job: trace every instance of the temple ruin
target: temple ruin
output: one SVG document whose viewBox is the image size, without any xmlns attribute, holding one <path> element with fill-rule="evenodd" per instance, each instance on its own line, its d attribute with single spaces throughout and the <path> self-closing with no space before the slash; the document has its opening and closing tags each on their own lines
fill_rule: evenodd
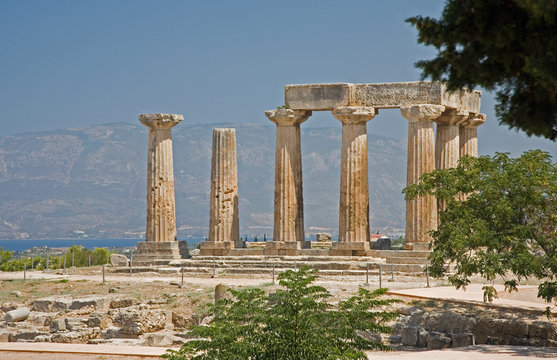
<svg viewBox="0 0 557 360">
<path fill-rule="evenodd" d="M 265 115 L 276 125 L 274 216 L 273 240 L 255 248 L 246 248 L 239 242 L 236 143 L 234 129 L 214 129 L 212 153 L 210 230 L 208 240 L 201 244 L 202 255 L 254 255 L 277 256 L 293 255 L 372 256 L 370 245 L 368 162 L 367 141 L 367 123 L 379 114 L 380 109 L 399 108 L 403 117 L 408 121 L 407 185 L 416 184 L 423 173 L 456 166 L 460 157 L 464 155 L 477 156 L 477 127 L 485 122 L 485 115 L 480 113 L 481 92 L 468 90 L 450 92 L 442 82 L 416 82 L 361 84 L 342 83 L 289 85 L 285 86 L 285 104 L 275 110 L 266 111 Z M 334 117 L 342 123 L 341 163 L 339 204 L 338 242 L 333 242 L 331 250 L 311 249 L 311 243 L 305 239 L 300 124 L 308 120 L 314 111 L 331 111 Z M 150 128 L 149 166 L 148 179 L 153 179 L 162 189 L 148 185 L 148 212 L 145 248 L 151 243 L 175 241 L 174 201 L 170 128 L 182 120 L 180 115 L 155 114 L 140 116 L 141 122 Z M 436 229 L 438 220 L 438 202 L 433 196 L 406 201 L 406 250 L 426 251 L 431 241 L 430 231 Z M 158 145 L 166 140 L 164 147 Z"/>
</svg>

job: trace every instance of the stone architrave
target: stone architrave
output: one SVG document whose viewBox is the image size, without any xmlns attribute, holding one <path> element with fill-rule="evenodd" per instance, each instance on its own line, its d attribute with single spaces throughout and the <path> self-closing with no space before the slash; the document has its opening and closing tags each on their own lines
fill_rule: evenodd
<svg viewBox="0 0 557 360">
<path fill-rule="evenodd" d="M 276 124 L 275 186 L 274 207 L 274 219 L 273 242 L 267 242 L 268 255 L 291 255 L 295 248 L 299 249 L 305 246 L 303 203 L 302 166 L 301 150 L 300 124 L 308 119 L 312 111 L 279 108 L 279 109 L 266 111 L 265 115 Z M 287 245 L 282 243 L 296 243 Z M 282 251 L 290 252 L 282 254 Z"/>
<path fill-rule="evenodd" d="M 362 251 L 369 249 L 369 196 L 367 142 L 367 121 L 371 120 L 377 113 L 373 107 L 338 107 L 333 110 L 333 114 L 342 124 L 341 172 L 340 181 L 339 226 L 339 236 L 338 243 L 333 244 L 332 253 L 347 252 L 339 255 L 365 255 Z"/>
<path fill-rule="evenodd" d="M 149 129 L 147 177 L 147 217 L 145 241 L 138 243 L 137 256 L 134 263 L 138 264 L 145 263 L 155 259 L 179 259 L 182 245 L 176 241 L 176 224 L 173 163 L 171 128 L 183 121 L 183 115 L 159 113 L 157 114 L 139 114 L 139 121 Z"/>
<path fill-rule="evenodd" d="M 227 128 L 213 128 L 212 150 L 211 173 L 210 206 L 209 235 L 207 242 L 202 242 L 200 247 L 202 255 L 224 255 L 232 248 L 241 248 L 239 233 L 238 190 L 237 156 L 236 147 L 236 136 L 235 129 Z"/>
<path fill-rule="evenodd" d="M 432 172 L 435 168 L 435 142 L 433 124 L 433 120 L 437 119 L 445 109 L 445 106 L 439 105 L 424 105 L 401 107 L 401 114 L 409 121 L 408 132 L 407 182 L 407 185 L 416 184 L 423 173 Z M 437 228 L 437 209 L 435 196 L 426 196 L 411 200 L 406 201 L 406 237 L 407 247 L 416 250 L 423 249 L 427 249 L 431 239 L 429 232 Z"/>
<path fill-rule="evenodd" d="M 446 110 L 442 115 L 435 119 L 437 126 L 435 149 L 436 167 L 438 169 L 445 169 L 457 167 L 460 156 L 459 151 L 460 144 L 459 139 L 459 125 L 468 119 L 469 114 L 468 111 L 452 109 L 450 110 Z"/>
<path fill-rule="evenodd" d="M 485 114 L 472 114 L 466 121 L 461 124 L 460 129 L 460 157 L 467 155 L 473 157 L 478 157 L 478 147 L 477 128 L 484 123 L 486 118 Z"/>
</svg>

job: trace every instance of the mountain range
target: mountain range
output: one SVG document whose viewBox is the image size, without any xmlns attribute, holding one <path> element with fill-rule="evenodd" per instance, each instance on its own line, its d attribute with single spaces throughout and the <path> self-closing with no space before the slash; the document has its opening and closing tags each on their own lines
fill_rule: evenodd
<svg viewBox="0 0 557 360">
<path fill-rule="evenodd" d="M 80 128 L 27 133 L 0 137 L 0 239 L 124 238 L 144 238 L 146 210 L 147 129 L 139 124 L 111 123 Z M 207 237 L 208 227 L 212 128 L 217 127 L 236 127 L 238 163 L 240 226 L 241 236 L 272 236 L 273 221 L 275 127 L 271 125 L 214 123 L 197 125 L 180 124 L 173 129 L 173 141 L 178 238 Z M 338 225 L 341 135 L 341 128 L 307 128 L 302 125 L 302 153 L 306 236 L 323 231 L 336 234 Z M 406 162 L 406 142 L 369 134 L 368 144 L 370 194 L 370 226 L 372 233 L 377 231 L 393 235 L 403 235 L 405 205 L 401 191 L 405 184 Z"/>
</svg>

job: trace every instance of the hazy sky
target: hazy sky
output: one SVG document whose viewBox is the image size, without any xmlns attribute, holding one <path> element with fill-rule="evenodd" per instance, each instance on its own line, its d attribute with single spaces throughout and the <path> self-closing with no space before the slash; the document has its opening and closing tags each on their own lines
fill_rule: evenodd
<svg viewBox="0 0 557 360">
<path fill-rule="evenodd" d="M 403 20 L 417 14 L 439 17 L 444 0 L 339 1 L 263 1 L 183 1 L 95 0 L 44 1 L 0 0 L 0 135 L 117 122 L 138 123 L 137 114 L 151 112 L 170 112 L 184 114 L 186 123 L 232 122 L 237 123 L 269 123 L 263 112 L 283 104 L 283 85 L 295 83 L 339 82 L 371 83 L 419 80 L 419 73 L 413 66 L 416 60 L 434 57 L 435 50 L 416 45 L 416 31 Z M 487 123 L 479 128 L 479 145 L 481 155 L 504 151 L 517 155 L 526 149 L 539 148 L 550 151 L 557 160 L 557 143 L 538 138 L 530 138 L 498 124 L 494 116 L 493 94 L 484 91 L 481 111 L 487 114 Z M 368 132 L 400 139 L 407 137 L 407 121 L 402 119 L 398 110 L 384 110 L 368 124 Z M 301 126 L 341 126 L 329 113 L 317 113 Z"/>
</svg>

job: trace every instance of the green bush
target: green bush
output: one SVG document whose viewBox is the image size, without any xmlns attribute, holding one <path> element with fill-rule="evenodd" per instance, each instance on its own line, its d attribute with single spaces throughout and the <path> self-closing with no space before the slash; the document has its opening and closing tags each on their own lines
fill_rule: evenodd
<svg viewBox="0 0 557 360">
<path fill-rule="evenodd" d="M 230 290 L 235 299 L 218 301 L 212 309 L 214 318 L 208 326 L 195 327 L 190 334 L 198 338 L 185 344 L 178 350 L 168 350 L 164 358 L 174 360 L 211 360 L 236 359 L 273 360 L 288 359 L 305 360 L 367 359 L 365 350 L 377 349 L 388 350 L 387 346 L 374 342 L 363 336 L 364 332 L 379 333 L 389 333 L 392 329 L 385 323 L 396 318 L 397 314 L 386 308 L 396 300 L 379 299 L 387 289 L 371 291 L 361 288 L 357 294 L 335 306 L 326 301 L 332 296 L 324 287 L 312 285 L 317 277 L 317 271 L 303 266 L 299 271 L 288 270 L 279 275 L 279 284 L 283 287 L 271 296 L 267 296 L 260 288 L 247 288 L 239 290 Z"/>
</svg>

